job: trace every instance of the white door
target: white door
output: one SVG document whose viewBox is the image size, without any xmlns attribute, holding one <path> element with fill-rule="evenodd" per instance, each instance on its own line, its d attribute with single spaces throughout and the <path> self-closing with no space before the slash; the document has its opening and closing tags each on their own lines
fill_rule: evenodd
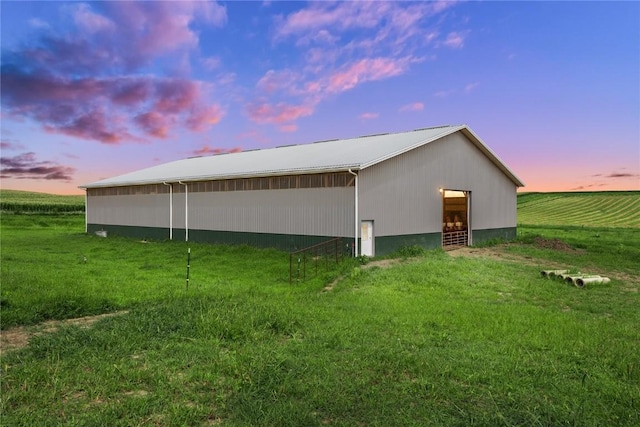
<svg viewBox="0 0 640 427">
<path fill-rule="evenodd" d="M 374 256 L 373 233 L 373 221 L 361 221 L 361 255 L 368 256 Z"/>
</svg>

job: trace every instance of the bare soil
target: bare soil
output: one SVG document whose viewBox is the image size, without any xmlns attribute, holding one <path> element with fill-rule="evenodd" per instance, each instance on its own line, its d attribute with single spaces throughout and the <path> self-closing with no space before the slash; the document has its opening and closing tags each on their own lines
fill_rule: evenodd
<svg viewBox="0 0 640 427">
<path fill-rule="evenodd" d="M 4 352 L 23 348 L 27 346 L 31 338 L 38 335 L 55 332 L 63 326 L 76 326 L 84 328 L 88 328 L 99 320 L 110 317 L 126 314 L 126 310 L 117 312 L 71 319 L 46 321 L 37 325 L 27 326 L 22 326 L 8 329 L 0 332 L 0 355 Z"/>
</svg>

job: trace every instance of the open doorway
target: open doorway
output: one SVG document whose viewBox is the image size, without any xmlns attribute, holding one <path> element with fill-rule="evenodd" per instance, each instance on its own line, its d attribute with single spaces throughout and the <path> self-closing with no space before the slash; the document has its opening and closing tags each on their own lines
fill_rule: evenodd
<svg viewBox="0 0 640 427">
<path fill-rule="evenodd" d="M 469 206 L 470 192 L 459 190 L 443 190 L 443 211 L 442 248 L 449 249 L 462 246 L 467 246 L 469 243 Z"/>
</svg>

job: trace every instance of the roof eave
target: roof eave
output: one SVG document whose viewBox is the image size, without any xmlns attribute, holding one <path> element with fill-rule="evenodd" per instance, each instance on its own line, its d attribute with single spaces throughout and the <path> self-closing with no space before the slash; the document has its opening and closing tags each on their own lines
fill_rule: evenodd
<svg viewBox="0 0 640 427">
<path fill-rule="evenodd" d="M 353 164 L 351 165 L 338 165 L 330 167 L 299 169 L 292 169 L 273 171 L 263 171 L 252 173 L 247 173 L 227 175 L 215 175 L 183 177 L 175 177 L 164 179 L 135 180 L 116 182 L 99 182 L 78 186 L 81 189 L 118 187 L 142 185 L 185 182 L 193 182 L 236 179 L 254 178 L 293 175 L 305 175 L 321 173 L 327 173 L 346 172 L 350 170 L 357 171 L 361 169 L 361 165 Z"/>
</svg>

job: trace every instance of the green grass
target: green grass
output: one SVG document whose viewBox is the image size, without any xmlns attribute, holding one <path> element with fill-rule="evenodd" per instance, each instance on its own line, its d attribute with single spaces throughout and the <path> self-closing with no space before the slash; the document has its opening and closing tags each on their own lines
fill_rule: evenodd
<svg viewBox="0 0 640 427">
<path fill-rule="evenodd" d="M 49 214 L 72 213 L 83 213 L 85 209 L 85 200 L 84 195 L 54 195 L 48 194 L 14 190 L 0 190 L 0 211 L 3 213 L 30 213 Z"/>
<path fill-rule="evenodd" d="M 529 225 L 574 225 L 596 227 L 640 228 L 640 191 L 628 191 L 626 192 L 587 192 L 565 193 L 524 193 L 518 195 L 518 223 Z"/>
<path fill-rule="evenodd" d="M 388 268 L 348 261 L 338 270 L 297 285 L 288 285 L 288 256 L 282 252 L 249 248 L 97 237 L 83 234 L 84 217 L 71 215 L 10 215 L 2 216 L 2 327 L 127 308 L 128 314 L 103 319 L 89 328 L 71 326 L 32 338 L 29 347 L 1 355 L 1 426 L 107 425 L 342 426 L 506 425 L 537 426 L 634 426 L 640 424 L 640 319 L 639 230 L 603 228 L 520 226 L 518 241 L 500 247 L 527 263 L 487 258 L 457 258 L 439 250 L 400 253 L 401 262 Z M 614 278 L 610 283 L 581 289 L 539 277 L 540 268 L 552 262 L 583 270 L 597 270 Z M 536 238 L 559 239 L 566 247 L 554 250 L 539 244 Z M 191 247 L 191 285 L 185 289 L 186 247 Z M 329 292 L 322 289 L 338 275 L 344 276 Z"/>
</svg>

